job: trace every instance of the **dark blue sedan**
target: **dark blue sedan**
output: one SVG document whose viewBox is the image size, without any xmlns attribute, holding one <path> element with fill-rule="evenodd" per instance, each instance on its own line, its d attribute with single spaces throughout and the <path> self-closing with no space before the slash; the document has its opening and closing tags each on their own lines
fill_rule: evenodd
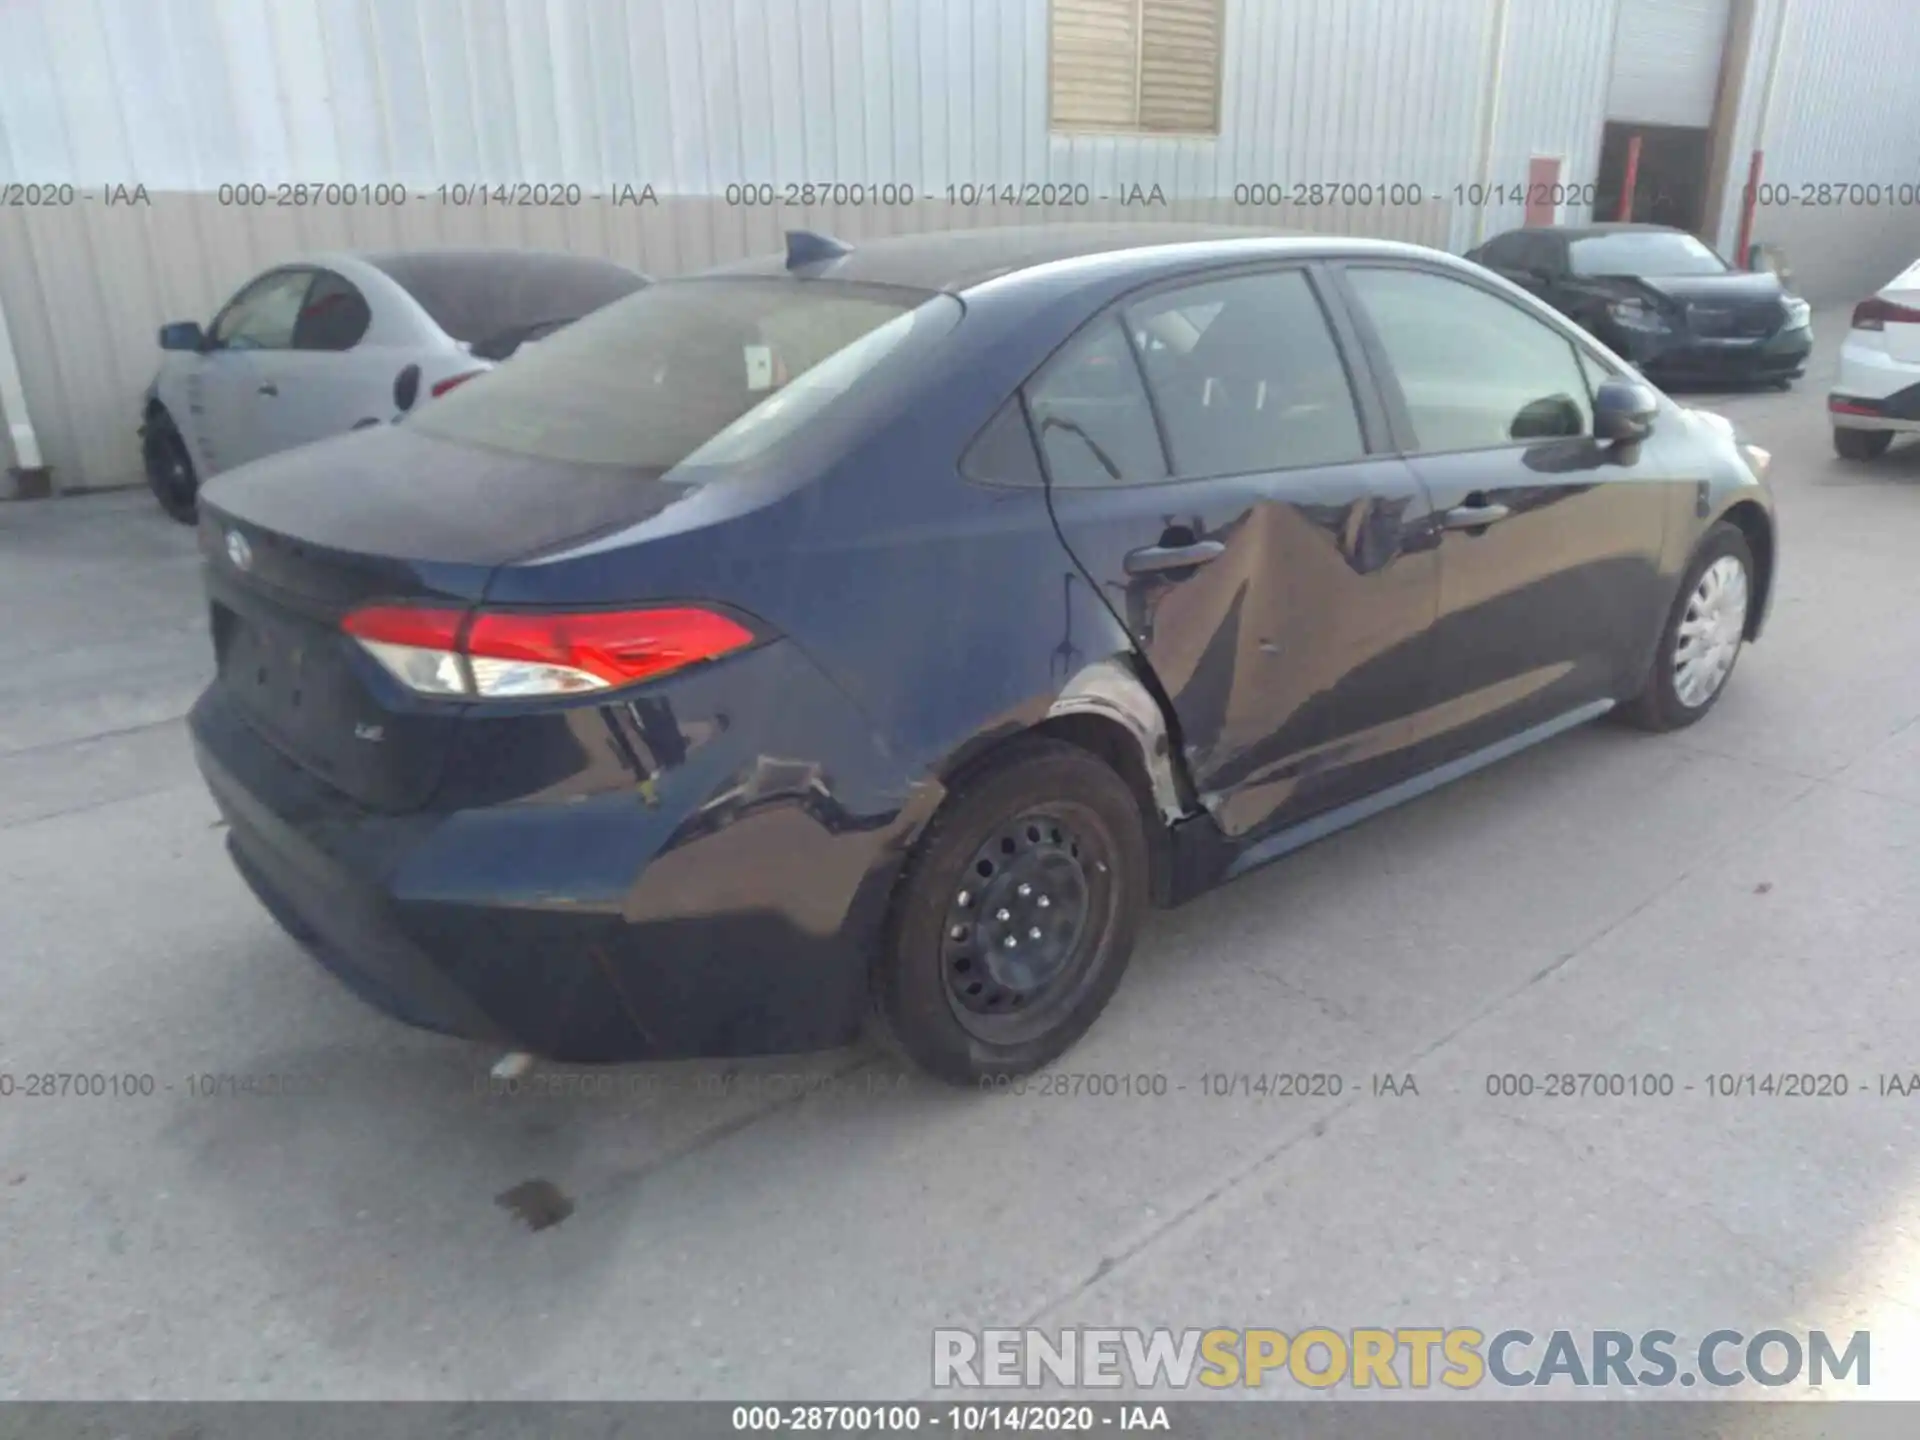
<svg viewBox="0 0 1920 1440">
<path fill-rule="evenodd" d="M 645 288 L 407 419 L 246 465 L 208 484 L 200 524 L 218 674 L 191 716 L 199 763 L 227 820 L 231 856 L 267 908 L 351 988 L 402 1021 L 540 1056 L 587 1062 L 798 1051 L 849 1042 L 869 1019 L 918 1065 L 960 1084 L 1041 1067 L 1087 1030 L 1118 985 L 1143 915 L 1616 707 L 1652 730 L 1690 725 L 1708 712 L 1769 607 L 1777 545 L 1764 455 L 1719 418 L 1679 407 L 1550 308 L 1475 265 L 1410 245 L 1159 225 L 1035 227 L 901 237 L 854 248 L 796 232 L 785 255 Z"/>
</svg>

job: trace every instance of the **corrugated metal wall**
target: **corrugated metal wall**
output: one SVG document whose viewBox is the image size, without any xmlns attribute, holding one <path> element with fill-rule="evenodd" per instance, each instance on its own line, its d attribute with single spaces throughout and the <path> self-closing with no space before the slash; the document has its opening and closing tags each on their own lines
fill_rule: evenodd
<svg viewBox="0 0 1920 1440">
<path fill-rule="evenodd" d="M 1706 128 L 1711 122 L 1729 29 L 1730 0 L 1620 0 L 1606 109 L 1608 119 L 1648 124 Z"/>
<path fill-rule="evenodd" d="M 73 207 L 0 210 L 0 300 L 12 320 L 35 422 L 58 484 L 107 484 L 136 474 L 132 429 L 159 319 L 207 315 L 251 271 L 301 250 L 337 246 L 499 243 L 590 249 L 666 274 L 776 247 L 787 225 L 815 225 L 855 239 L 886 231 L 1119 213 L 1114 204 L 1053 211 L 950 199 L 947 186 L 1083 183 L 1094 196 L 1157 186 L 1172 203 L 1130 214 L 1346 230 L 1448 243 L 1450 188 L 1471 178 L 1477 102 L 1491 0 L 1227 0 L 1221 133 L 1216 139 L 1049 134 L 1047 0 L 219 0 L 5 0 L 0 14 L 0 179 L 146 185 L 152 208 Z M 438 204 L 434 187 L 454 181 L 575 183 L 592 192 L 653 185 L 661 204 L 527 209 Z M 397 180 L 414 190 L 399 209 L 220 205 L 221 184 Z M 730 184 L 905 183 L 918 204 L 790 208 L 726 203 Z M 1239 183 L 1421 185 L 1424 204 L 1233 205 Z"/>
<path fill-rule="evenodd" d="M 1531 156 L 1560 158 L 1563 183 L 1569 188 L 1560 219 L 1584 219 L 1592 209 L 1591 183 L 1598 173 L 1605 99 L 1617 0 L 1511 0 L 1497 121 L 1492 144 L 1494 188 L 1487 194 L 1482 234 L 1474 234 L 1471 214 L 1458 221 L 1457 249 L 1525 222 L 1524 193 L 1512 193 L 1526 181 Z"/>
<path fill-rule="evenodd" d="M 1735 248 L 1749 156 L 1757 145 L 1765 150 L 1761 197 L 1755 213 L 1752 239 L 1784 248 L 1798 288 L 1815 299 L 1857 298 L 1876 289 L 1920 255 L 1920 82 L 1920 4 L 1913 0 L 1767 0 L 1759 20 L 1744 83 L 1734 154 L 1734 177 L 1729 181 L 1718 236 L 1726 254 Z M 1765 135 L 1758 132 L 1766 68 L 1784 5 L 1786 30 Z"/>
<path fill-rule="evenodd" d="M 802 223 L 856 238 L 888 231 L 1119 213 L 1111 202 L 1068 211 L 973 203 L 947 186 L 1084 183 L 1093 196 L 1158 185 L 1171 204 L 1129 213 L 1395 235 L 1463 249 L 1476 239 L 1475 185 L 1493 184 L 1485 233 L 1519 222 L 1529 157 L 1559 155 L 1568 183 L 1591 181 L 1596 171 L 1616 0 L 1226 0 L 1220 136 L 1205 139 L 1049 133 L 1047 0 L 0 0 L 0 182 L 71 182 L 95 193 L 72 206 L 0 207 L 0 286 L 42 446 L 61 486 L 123 482 L 138 473 L 132 430 L 160 319 L 207 316 L 248 273 L 303 249 L 480 242 L 601 252 L 661 274 L 777 247 L 782 229 Z M 1920 26 L 1894 39 L 1915 0 L 1800 0 L 1795 34 L 1805 53 L 1783 75 L 1772 126 L 1782 163 L 1815 170 L 1846 145 L 1911 177 L 1916 146 L 1911 54 Z M 413 195 L 399 208 L 220 204 L 222 183 L 402 181 Z M 728 203 L 729 185 L 809 183 L 910 185 L 916 204 L 787 207 Z M 442 204 L 432 192 L 446 181 L 573 183 L 604 197 L 546 209 Z M 1236 185 L 1335 186 L 1314 206 L 1235 205 Z M 1421 204 L 1342 204 L 1339 186 L 1421 186 Z M 101 186 L 144 184 L 151 206 L 107 206 Z M 604 192 L 650 185 L 660 204 L 616 206 Z M 1499 50 L 1505 77 L 1490 117 L 1488 75 Z M 1850 97 L 1881 97 L 1889 121 Z"/>
</svg>

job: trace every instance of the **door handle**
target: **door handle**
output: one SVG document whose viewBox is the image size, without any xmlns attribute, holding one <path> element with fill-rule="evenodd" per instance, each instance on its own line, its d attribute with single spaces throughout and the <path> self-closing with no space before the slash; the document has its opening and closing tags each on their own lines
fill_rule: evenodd
<svg viewBox="0 0 1920 1440">
<path fill-rule="evenodd" d="M 1449 530 L 1477 531 L 1506 518 L 1512 513 L 1508 506 L 1496 503 L 1488 503 L 1483 495 L 1476 494 L 1468 496 L 1465 503 L 1446 512 L 1443 518 L 1443 526 Z"/>
<path fill-rule="evenodd" d="M 1124 567 L 1128 575 L 1142 575 L 1193 567 L 1214 560 L 1226 552 L 1226 544 L 1216 540 L 1204 540 L 1183 545 L 1142 547 L 1125 555 Z"/>
<path fill-rule="evenodd" d="M 263 396 L 278 396 L 279 390 L 276 383 L 269 381 L 259 385 L 257 393 Z"/>
</svg>

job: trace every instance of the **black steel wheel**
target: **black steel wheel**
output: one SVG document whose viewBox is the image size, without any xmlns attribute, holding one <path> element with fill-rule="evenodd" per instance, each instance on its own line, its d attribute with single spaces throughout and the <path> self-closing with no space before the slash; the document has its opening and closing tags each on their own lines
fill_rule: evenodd
<svg viewBox="0 0 1920 1440">
<path fill-rule="evenodd" d="M 1071 1003 L 1096 950 L 1088 942 L 1090 917 L 1103 912 L 1112 883 L 1111 857 L 1098 839 L 1082 839 L 1082 830 L 1099 837 L 1098 820 L 1068 803 L 1010 818 L 990 833 L 964 871 L 962 882 L 949 901 L 942 946 L 947 993 L 962 1026 L 985 1039 L 1002 1041 L 1044 1028 L 1053 1012 Z"/>
<path fill-rule="evenodd" d="M 149 486 L 167 515 L 184 524 L 196 524 L 198 480 L 189 452 L 170 415 L 163 409 L 155 408 L 146 422 L 142 439 L 144 469 Z"/>
<path fill-rule="evenodd" d="M 881 1035 L 916 1065 L 953 1084 L 971 1084 L 1035 1070 L 1067 1050 L 1096 1019 L 1121 980 L 1147 896 L 1147 852 L 1141 807 L 1126 783 L 1095 755 L 1063 741 L 1031 740 L 1014 743 L 985 768 L 960 781 L 926 836 L 902 885 L 874 986 Z"/>
</svg>

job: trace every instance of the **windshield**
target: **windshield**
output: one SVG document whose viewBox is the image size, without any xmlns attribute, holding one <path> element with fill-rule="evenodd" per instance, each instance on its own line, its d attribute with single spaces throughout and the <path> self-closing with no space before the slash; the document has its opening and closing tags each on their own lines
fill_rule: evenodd
<svg viewBox="0 0 1920 1440">
<path fill-rule="evenodd" d="M 1597 276 L 1674 277 L 1727 274 L 1729 267 L 1707 246 L 1692 235 L 1678 232 L 1631 231 L 1591 236 L 1574 240 L 1569 247 L 1570 264 L 1573 274 Z"/>
<path fill-rule="evenodd" d="M 408 423 L 432 435 L 531 457 L 636 468 L 690 482 L 712 467 L 736 464 L 766 449 L 854 386 L 915 332 L 943 333 L 957 321 L 961 306 L 952 297 L 896 288 L 783 278 L 713 277 L 658 283 L 525 348 L 510 363 L 422 407 Z"/>
</svg>

